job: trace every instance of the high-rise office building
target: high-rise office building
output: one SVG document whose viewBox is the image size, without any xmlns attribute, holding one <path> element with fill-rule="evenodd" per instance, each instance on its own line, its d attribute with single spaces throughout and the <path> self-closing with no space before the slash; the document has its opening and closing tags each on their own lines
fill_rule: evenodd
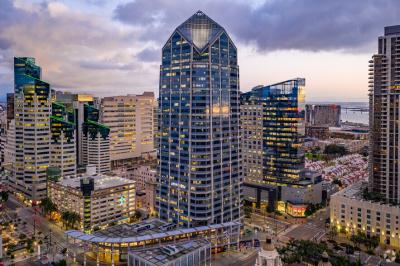
<svg viewBox="0 0 400 266">
<path fill-rule="evenodd" d="M 370 65 L 370 123 L 370 141 L 369 170 L 370 190 L 383 195 L 388 200 L 396 203 L 400 203 L 400 159 L 398 155 L 400 151 L 400 144 L 399 140 L 400 132 L 400 126 L 398 122 L 400 118 L 399 110 L 400 108 L 400 62 L 399 58 L 400 52 L 400 25 L 385 27 L 384 36 L 379 37 L 378 42 L 378 53 L 371 58 Z"/>
<path fill-rule="evenodd" d="M 255 88 L 249 92 L 242 94 L 241 117 L 243 132 L 243 156 L 245 177 L 249 182 L 264 183 L 291 183 L 300 180 L 300 173 L 304 168 L 304 135 L 305 131 L 304 122 L 304 93 L 305 79 L 295 79 L 267 86 L 260 86 Z"/>
<path fill-rule="evenodd" d="M 15 152 L 16 148 L 15 141 L 15 121 L 13 118 L 10 122 L 6 131 L 6 138 L 4 154 L 4 165 L 6 169 L 13 172 L 13 170 L 15 162 Z M 15 176 L 12 174 L 9 179 L 14 179 L 15 181 Z"/>
<path fill-rule="evenodd" d="M 5 155 L 6 137 L 6 129 L 2 127 L 0 127 L 0 173 L 1 173 L 5 170 L 4 167 Z"/>
<path fill-rule="evenodd" d="M 8 125 L 14 117 L 14 93 L 7 93 L 7 128 L 8 126 Z"/>
<path fill-rule="evenodd" d="M 304 117 L 304 95 L 305 79 L 294 79 L 271 85 L 255 87 L 250 91 L 241 95 L 242 152 L 244 180 L 244 199 L 253 203 L 256 208 L 272 211 L 276 208 L 294 216 L 303 216 L 308 203 L 320 203 L 322 195 L 322 188 L 319 177 L 312 173 L 305 171 L 304 164 L 304 136 L 305 132 Z"/>
<path fill-rule="evenodd" d="M 96 165 L 96 168 L 99 173 L 106 173 L 110 171 L 110 153 L 109 128 L 105 125 L 99 122 L 100 116 L 99 105 L 99 100 L 91 95 L 85 94 L 75 94 L 60 92 L 56 92 L 56 101 L 64 106 L 67 111 L 67 120 L 75 123 L 76 162 L 76 164 L 81 170 L 83 166 L 90 164 Z M 74 118 L 71 117 L 73 114 Z"/>
<path fill-rule="evenodd" d="M 241 194 L 241 178 L 239 143 L 240 132 L 239 123 L 240 102 L 239 87 L 239 71 L 237 61 L 237 49 L 225 30 L 218 24 L 199 10 L 175 30 L 162 48 L 162 61 L 160 75 L 159 108 L 160 117 L 159 124 L 160 128 L 158 184 L 157 204 L 160 218 L 185 227 L 198 226 L 240 220 Z"/>
<path fill-rule="evenodd" d="M 84 104 L 84 118 L 82 126 L 82 137 L 81 141 L 82 145 L 82 161 L 84 165 L 96 165 L 96 169 L 98 173 L 107 173 L 111 171 L 110 150 L 110 128 L 103 124 L 99 123 L 99 110 L 93 106 L 88 104 Z"/>
<path fill-rule="evenodd" d="M 145 92 L 140 95 L 115 96 L 102 98 L 100 110 L 100 121 L 110 128 L 110 157 L 113 168 L 119 166 L 128 164 L 136 158 L 150 154 L 154 154 L 154 108 L 155 100 L 153 92 Z"/>
<path fill-rule="evenodd" d="M 34 204 L 46 196 L 46 170 L 49 165 L 50 155 L 50 122 L 52 94 L 49 84 L 41 80 L 41 68 L 35 64 L 34 58 L 20 57 L 14 58 L 15 100 L 15 141 L 16 146 L 15 153 L 14 178 L 10 178 L 10 186 L 18 193 L 25 198 L 29 200 Z"/>
<path fill-rule="evenodd" d="M 52 105 L 51 126 L 51 152 L 50 165 L 54 167 L 59 167 L 61 176 L 76 176 L 76 154 L 75 131 L 75 124 L 74 115 L 73 111 L 67 110 L 66 106 L 58 102 L 53 102 Z"/>
</svg>

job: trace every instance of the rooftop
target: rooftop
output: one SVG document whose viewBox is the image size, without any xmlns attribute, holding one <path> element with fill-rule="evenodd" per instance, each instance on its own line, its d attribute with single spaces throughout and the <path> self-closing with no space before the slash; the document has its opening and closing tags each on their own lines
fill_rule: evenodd
<svg viewBox="0 0 400 266">
<path fill-rule="evenodd" d="M 388 26 L 384 28 L 384 30 L 385 36 L 392 35 L 400 34 L 400 25 L 396 25 L 392 26 Z"/>
<path fill-rule="evenodd" d="M 96 175 L 85 175 L 77 177 L 60 179 L 59 183 L 63 186 L 65 186 L 79 189 L 80 187 L 80 180 L 83 178 L 93 178 L 94 180 L 94 189 L 97 190 L 105 189 L 124 185 L 134 184 L 135 182 L 131 180 L 127 179 L 117 176 L 111 176 L 99 174 L 94 174 Z"/>
<path fill-rule="evenodd" d="M 201 51 L 219 35 L 224 29 L 218 24 L 206 15 L 201 11 L 198 11 L 192 16 L 177 28 L 177 29 L 183 36 L 186 40 L 194 45 L 197 49 Z"/>
<path fill-rule="evenodd" d="M 365 182 L 358 182 L 336 193 L 335 195 L 353 199 L 362 199 L 362 191 L 366 184 Z"/>
<path fill-rule="evenodd" d="M 185 255 L 193 252 L 202 248 L 211 248 L 210 242 L 206 240 L 202 239 L 197 239 L 195 240 L 185 241 L 179 242 L 173 245 L 166 245 L 159 247 L 155 247 L 144 250 L 131 251 L 130 254 L 147 262 L 151 263 L 158 266 L 166 265 Z M 168 254 L 165 249 L 174 250 L 177 252 L 170 252 L 173 254 Z"/>
<path fill-rule="evenodd" d="M 86 234 L 77 230 L 70 230 L 65 232 L 68 236 L 79 240 L 100 243 L 125 243 L 136 242 L 167 237 L 209 230 L 213 230 L 223 228 L 227 228 L 233 226 L 239 226 L 240 222 L 229 222 L 220 224 L 216 224 L 191 228 L 175 228 L 175 225 L 156 219 L 151 219 L 135 224 L 119 224 L 100 231 L 95 232 L 92 234 Z"/>
</svg>

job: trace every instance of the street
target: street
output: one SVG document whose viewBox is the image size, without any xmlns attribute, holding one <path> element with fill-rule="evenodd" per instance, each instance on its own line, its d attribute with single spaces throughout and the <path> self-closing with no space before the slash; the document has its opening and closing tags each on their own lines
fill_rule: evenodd
<svg viewBox="0 0 400 266">
<path fill-rule="evenodd" d="M 302 224 L 296 225 L 291 225 L 291 228 L 285 232 L 282 236 L 282 240 L 286 241 L 291 239 L 314 240 L 319 241 L 325 236 L 326 232 L 326 219 L 329 218 L 329 207 L 320 210 L 307 219 L 307 222 Z"/>
<path fill-rule="evenodd" d="M 41 246 L 41 253 L 46 255 L 51 259 L 64 248 L 66 247 L 66 237 L 63 230 L 56 225 L 50 222 L 40 215 L 35 213 L 32 207 L 28 207 L 19 201 L 10 193 L 6 206 L 8 216 L 15 220 L 20 218 L 24 226 L 17 228 L 19 234 L 21 233 L 25 234 L 29 238 L 33 236 L 38 240 L 42 239 L 43 243 Z M 38 259 L 37 247 L 34 252 L 35 253 L 16 257 L 13 261 L 18 265 L 33 265 L 33 261 Z"/>
</svg>

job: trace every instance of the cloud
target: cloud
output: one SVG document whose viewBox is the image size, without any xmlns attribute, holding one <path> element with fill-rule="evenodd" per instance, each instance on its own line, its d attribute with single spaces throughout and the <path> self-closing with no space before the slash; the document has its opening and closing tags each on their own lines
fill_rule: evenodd
<svg viewBox="0 0 400 266">
<path fill-rule="evenodd" d="M 83 68 L 93 70 L 134 70 L 137 66 L 134 62 L 128 63 L 122 63 L 110 61 L 109 60 L 105 61 L 106 60 L 98 61 L 91 61 L 83 60 L 77 64 Z"/>
<path fill-rule="evenodd" d="M 382 34 L 384 26 L 399 23 L 400 11 L 400 1 L 394 0 L 381 1 L 367 0 L 355 0 L 351 1 L 345 0 L 326 1 L 314 0 L 270 0 L 253 7 L 243 1 L 219 0 L 221 1 L 207 0 L 196 2 L 185 0 L 178 1 L 158 0 L 154 1 L 142 0 L 135 1 L 119 5 L 114 11 L 114 18 L 124 23 L 134 26 L 146 25 L 149 29 L 145 37 L 156 41 L 165 40 L 180 23 L 199 8 L 227 29 L 228 33 L 232 34 L 241 43 L 254 44 L 260 49 L 266 51 L 288 49 L 311 50 L 311 51 L 324 50 L 354 49 L 368 45 L 376 40 L 376 36 Z"/>
<path fill-rule="evenodd" d="M 1 1 L 0 14 L 4 11 L 7 15 L 4 19 L 0 16 L 0 25 L 7 25 L 0 28 L 0 57 L 5 59 L 0 61 L 0 76 L 9 77 L 0 86 L 0 95 L 13 88 L 12 69 L 13 56 L 26 56 L 35 57 L 37 64 L 42 67 L 43 79 L 51 84 L 55 90 L 59 88 L 86 91 L 95 91 L 98 96 L 112 93 L 135 93 L 147 88 L 152 84 L 157 84 L 158 75 L 152 75 L 154 70 L 146 66 L 146 62 L 137 60 L 136 53 L 146 45 L 136 38 L 136 30 L 121 26 L 107 18 L 89 11 L 75 10 L 73 6 L 69 6 L 60 2 L 53 2 L 40 3 L 28 11 L 13 5 L 10 0 Z"/>
<path fill-rule="evenodd" d="M 307 0 L 256 0 L 252 1 L 228 0 L 205 0 L 201 1 L 183 0 L 176 1 L 166 0 L 121 0 L 117 1 L 95 0 L 74 0 L 68 1 L 46 0 L 42 1 L 18 0 L 0 0 L 0 95 L 13 89 L 13 56 L 29 56 L 34 57 L 43 70 L 43 79 L 49 82 L 55 89 L 59 88 L 91 92 L 100 95 L 135 93 L 150 89 L 157 91 L 161 53 L 161 48 L 174 29 L 198 10 L 202 10 L 226 29 L 238 46 L 241 53 L 247 48 L 251 49 L 256 48 L 251 56 L 258 60 L 264 60 L 262 56 L 278 50 L 325 51 L 361 51 L 372 42 L 374 48 L 367 51 L 368 57 L 375 49 L 377 36 L 382 35 L 384 26 L 399 23 L 400 11 L 400 2 L 395 0 L 378 1 L 370 0 L 337 0 L 333 1 Z M 250 87 L 255 81 L 253 76 L 247 79 L 241 72 L 241 83 L 246 82 L 246 87 Z M 293 69 L 294 74 L 308 67 L 306 61 L 300 69 Z M 241 63 L 250 59 L 245 56 L 240 59 Z M 283 60 L 304 60 L 289 57 Z M 261 65 L 254 62 L 249 68 Z M 327 76 L 336 73 L 332 70 Z M 256 6 L 249 2 L 257 2 Z"/>
<path fill-rule="evenodd" d="M 137 56 L 140 60 L 148 62 L 153 62 L 160 61 L 161 57 L 161 49 L 157 48 L 145 48 L 145 49 L 138 53 Z"/>
</svg>

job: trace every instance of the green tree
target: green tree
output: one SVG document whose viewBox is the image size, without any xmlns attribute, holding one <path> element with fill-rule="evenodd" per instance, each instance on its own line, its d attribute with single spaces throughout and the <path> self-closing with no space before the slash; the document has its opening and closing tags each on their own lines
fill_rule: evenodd
<svg viewBox="0 0 400 266">
<path fill-rule="evenodd" d="M 3 202 L 7 202 L 9 197 L 9 195 L 7 191 L 1 191 L 0 193 L 1 201 Z"/>
<path fill-rule="evenodd" d="M 376 247 L 378 247 L 380 241 L 378 236 L 371 236 L 371 237 L 366 239 L 365 243 L 369 253 L 373 253 L 373 251 L 374 251 Z"/>
<path fill-rule="evenodd" d="M 338 234 L 336 229 L 335 228 L 331 228 L 327 233 L 327 236 L 329 240 L 333 241 Z"/>
<path fill-rule="evenodd" d="M 57 206 L 48 198 L 44 198 L 40 203 L 39 205 L 42 209 L 42 213 L 45 215 L 47 215 L 51 213 L 52 212 L 57 211 Z"/>
<path fill-rule="evenodd" d="M 398 263 L 400 263 L 400 252 L 399 250 L 396 254 L 395 262 Z"/>
<path fill-rule="evenodd" d="M 324 150 L 324 153 L 328 155 L 338 155 L 342 156 L 346 154 L 347 152 L 345 147 L 344 146 L 340 146 L 335 144 L 330 144 L 326 146 Z"/>
<path fill-rule="evenodd" d="M 342 187 L 342 185 L 343 185 L 341 180 L 337 179 L 335 179 L 331 182 L 334 184 L 336 184 L 340 187 Z"/>
<path fill-rule="evenodd" d="M 79 222 L 80 224 L 81 219 L 80 215 L 75 212 L 71 212 L 70 215 L 69 219 L 70 223 L 70 226 L 71 224 L 72 228 L 76 228 L 76 226 Z"/>
<path fill-rule="evenodd" d="M 61 219 L 64 227 L 67 229 L 69 225 L 70 216 L 70 212 L 68 211 L 63 211 L 61 214 Z"/>
<path fill-rule="evenodd" d="M 61 214 L 61 218 L 64 226 L 67 228 L 76 228 L 77 222 L 78 224 L 81 220 L 81 219 L 80 215 L 74 212 L 67 211 L 63 211 Z"/>
<path fill-rule="evenodd" d="M 244 206 L 244 210 L 245 218 L 251 218 L 252 210 L 252 208 L 248 206 Z"/>
<path fill-rule="evenodd" d="M 61 260 L 57 262 L 53 262 L 52 265 L 55 266 L 67 266 L 66 260 L 64 259 Z"/>
</svg>

